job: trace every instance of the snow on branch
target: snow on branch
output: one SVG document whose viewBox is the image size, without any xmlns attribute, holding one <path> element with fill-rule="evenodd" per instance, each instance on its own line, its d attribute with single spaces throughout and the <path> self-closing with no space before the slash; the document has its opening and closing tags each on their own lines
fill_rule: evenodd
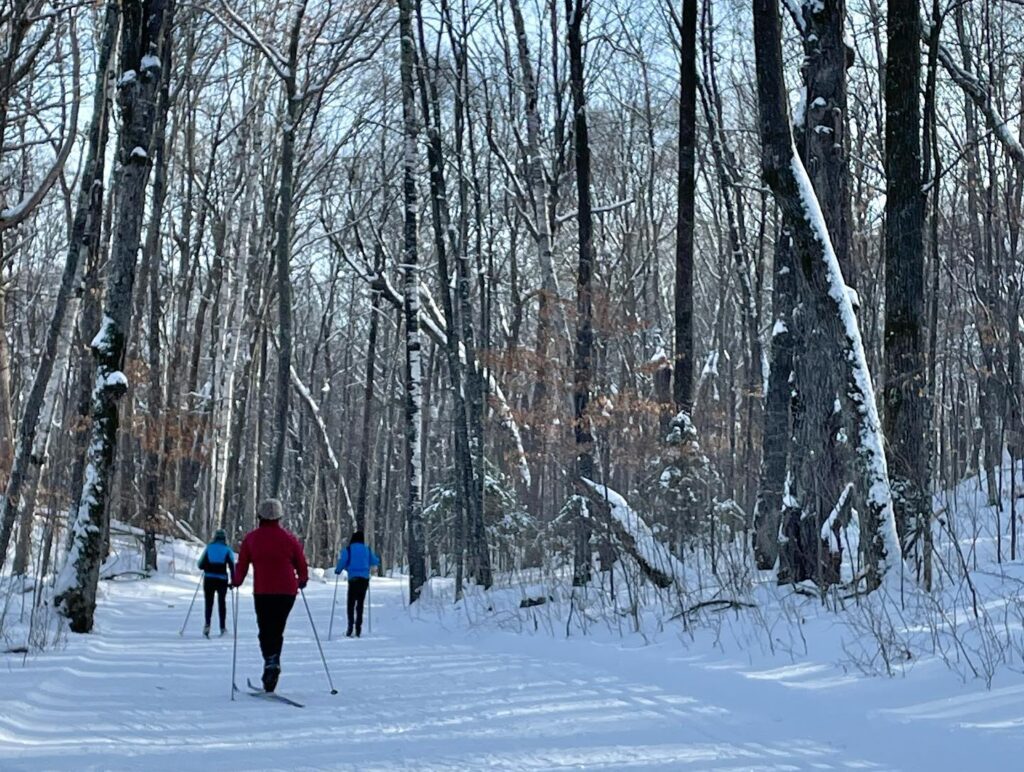
<svg viewBox="0 0 1024 772">
<path fill-rule="evenodd" d="M 659 588 L 669 588 L 683 577 L 683 566 L 671 553 L 668 548 L 656 539 L 652 530 L 619 493 L 608 487 L 594 482 L 586 478 L 581 478 L 583 485 L 582 491 L 597 510 L 601 512 L 615 539 L 637 563 L 646 577 Z M 591 508 L 586 508 L 586 517 L 590 516 Z"/>
<path fill-rule="evenodd" d="M 27 195 L 18 203 L 8 208 L 0 209 L 0 231 L 16 226 L 25 221 L 33 211 L 45 197 L 60 176 L 77 138 L 80 97 L 80 53 L 76 34 L 71 34 L 73 66 L 72 71 L 72 104 L 69 128 L 66 133 L 64 142 L 57 154 L 53 164 L 48 172 L 35 190 Z"/>
<path fill-rule="evenodd" d="M 604 214 L 622 208 L 626 207 L 634 203 L 635 199 L 631 196 L 630 198 L 615 202 L 602 206 L 592 208 L 591 213 L 594 215 Z M 575 210 L 556 217 L 556 223 L 561 224 L 574 219 L 578 216 L 578 211 Z"/>
<path fill-rule="evenodd" d="M 307 408 L 318 430 L 318 436 L 324 452 L 328 459 L 333 476 L 345 496 L 346 504 L 353 526 L 356 522 L 354 509 L 349 490 L 338 459 L 330 440 L 330 436 L 320 408 L 309 389 L 302 381 L 294 366 L 290 366 L 291 383 Z"/>
<path fill-rule="evenodd" d="M 984 81 L 957 65 L 948 49 L 940 44 L 938 48 L 938 58 L 950 76 L 962 89 L 983 113 L 990 128 L 1020 171 L 1024 174 L 1024 147 L 1011 130 L 1007 121 L 999 112 Z"/>
<path fill-rule="evenodd" d="M 521 434 L 511 408 L 497 380 L 490 369 L 485 369 L 485 376 L 487 380 L 489 393 L 493 398 L 491 406 L 499 418 L 501 424 L 509 433 L 515 447 L 520 478 L 528 486 L 532 479 Z M 421 327 L 435 344 L 443 348 L 447 346 L 447 323 L 443 313 L 431 296 L 428 289 L 420 285 L 420 297 L 422 304 L 419 316 Z M 382 297 L 398 308 L 402 308 L 404 303 L 403 295 L 392 285 L 386 275 L 380 274 L 372 283 L 372 288 L 382 293 Z M 465 363 L 465 348 L 460 345 L 460 359 Z"/>
<path fill-rule="evenodd" d="M 203 7 L 228 33 L 241 42 L 256 48 L 262 52 L 275 72 L 281 80 L 286 80 L 288 76 L 288 68 L 287 59 L 268 45 L 238 13 L 231 8 L 225 0 L 221 0 L 221 7 L 231 24 L 209 7 Z M 236 27 L 241 30 L 241 34 L 236 31 Z"/>
</svg>

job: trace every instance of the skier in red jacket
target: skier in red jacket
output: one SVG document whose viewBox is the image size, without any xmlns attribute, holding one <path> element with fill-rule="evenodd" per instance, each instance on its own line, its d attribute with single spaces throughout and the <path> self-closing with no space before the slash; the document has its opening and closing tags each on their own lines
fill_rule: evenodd
<svg viewBox="0 0 1024 772">
<path fill-rule="evenodd" d="M 302 547 L 296 537 L 278 523 L 283 516 L 283 506 L 278 499 L 268 499 L 261 503 L 258 510 L 258 527 L 249 532 L 243 539 L 233 580 L 233 587 L 239 587 L 244 582 L 251 562 L 254 568 L 254 603 L 259 633 L 259 643 L 264 660 L 263 685 L 267 692 L 274 692 L 280 673 L 280 659 L 286 622 L 299 590 L 305 587 L 308 580 L 308 568 Z"/>
</svg>

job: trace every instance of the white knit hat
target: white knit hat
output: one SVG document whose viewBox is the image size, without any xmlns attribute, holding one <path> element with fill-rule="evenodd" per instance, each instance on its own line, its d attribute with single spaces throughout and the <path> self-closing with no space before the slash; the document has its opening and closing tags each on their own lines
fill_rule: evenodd
<svg viewBox="0 0 1024 772">
<path fill-rule="evenodd" d="M 283 506 L 280 500 L 274 498 L 270 498 L 261 502 L 258 508 L 257 514 L 259 519 L 271 521 L 281 520 L 284 513 Z"/>
</svg>

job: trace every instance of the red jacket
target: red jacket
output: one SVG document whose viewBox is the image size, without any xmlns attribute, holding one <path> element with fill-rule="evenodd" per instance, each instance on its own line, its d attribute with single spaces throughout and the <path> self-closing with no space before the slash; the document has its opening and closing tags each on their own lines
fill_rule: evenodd
<svg viewBox="0 0 1024 772">
<path fill-rule="evenodd" d="M 246 577 L 250 563 L 254 566 L 254 594 L 269 594 L 296 595 L 299 587 L 304 587 L 308 579 L 308 568 L 302 547 L 296 537 L 280 526 L 277 521 L 263 521 L 257 528 L 249 532 L 243 540 L 234 574 L 233 586 L 240 586 Z"/>
</svg>

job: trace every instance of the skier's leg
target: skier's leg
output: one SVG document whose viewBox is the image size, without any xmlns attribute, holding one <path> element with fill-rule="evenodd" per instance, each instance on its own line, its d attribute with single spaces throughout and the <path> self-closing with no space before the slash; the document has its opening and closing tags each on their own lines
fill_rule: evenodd
<svg viewBox="0 0 1024 772">
<path fill-rule="evenodd" d="M 263 684 L 266 691 L 271 692 L 275 690 L 281 670 L 280 657 L 283 644 L 283 635 L 288 616 L 295 600 L 294 596 L 280 595 L 267 596 L 268 607 L 267 634 L 267 648 L 264 654 L 265 662 L 263 677 Z"/>
<path fill-rule="evenodd" d="M 272 596 L 268 596 L 260 594 L 254 594 L 253 598 L 258 630 L 258 636 L 261 653 L 265 661 L 270 654 L 271 628 L 271 602 Z"/>
<path fill-rule="evenodd" d="M 208 578 L 204 578 L 203 586 L 204 592 L 204 635 L 208 635 L 211 621 L 215 588 L 215 580 Z"/>
<path fill-rule="evenodd" d="M 355 621 L 356 636 L 360 637 L 363 620 L 365 598 L 369 579 L 357 578 L 350 585 L 350 592 L 354 592 L 356 608 Z"/>
<path fill-rule="evenodd" d="M 354 585 L 356 581 L 350 578 L 347 584 L 346 606 L 347 614 L 347 627 L 346 636 L 350 638 L 353 633 L 355 606 L 356 600 Z"/>
<path fill-rule="evenodd" d="M 287 620 L 295 602 L 295 596 L 285 595 L 279 597 L 278 613 L 279 623 L 278 632 L 276 640 L 276 654 L 280 656 L 283 646 L 283 638 Z"/>
<path fill-rule="evenodd" d="M 227 610 L 226 606 L 227 580 L 217 580 L 217 585 L 216 589 L 218 604 L 218 608 L 220 623 L 220 628 L 222 632 L 226 630 L 226 624 Z"/>
</svg>

